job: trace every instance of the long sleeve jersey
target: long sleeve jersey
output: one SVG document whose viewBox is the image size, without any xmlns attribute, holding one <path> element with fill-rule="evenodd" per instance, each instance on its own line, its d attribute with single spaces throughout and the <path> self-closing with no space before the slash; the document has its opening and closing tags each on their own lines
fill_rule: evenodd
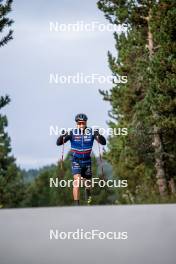
<svg viewBox="0 0 176 264">
<path fill-rule="evenodd" d="M 97 132 L 93 132 L 92 128 L 86 128 L 83 133 L 81 130 L 82 129 L 73 129 L 69 134 L 63 135 L 62 135 L 58 138 L 56 143 L 58 146 L 63 144 L 70 140 L 71 146 L 71 150 L 73 158 L 74 157 L 81 158 L 85 159 L 90 158 L 91 153 L 93 145 L 94 139 L 98 141 L 100 144 L 105 145 L 106 145 L 106 139 L 96 131 Z"/>
</svg>

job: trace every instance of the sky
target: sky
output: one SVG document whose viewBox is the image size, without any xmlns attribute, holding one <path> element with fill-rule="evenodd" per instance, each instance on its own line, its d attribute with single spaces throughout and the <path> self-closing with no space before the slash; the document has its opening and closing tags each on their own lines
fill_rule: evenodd
<svg viewBox="0 0 176 264">
<path fill-rule="evenodd" d="M 76 23 L 81 21 L 85 24 L 94 21 L 98 21 L 98 23 L 109 24 L 102 12 L 97 8 L 95 0 L 84 1 L 82 0 L 46 1 L 42 0 L 32 1 L 15 0 L 13 4 L 13 10 L 10 15 L 14 21 L 13 27 L 14 33 L 14 39 L 5 46 L 0 49 L 1 67 L 0 80 L 1 87 L 0 91 L 2 95 L 9 94 L 11 98 L 11 103 L 5 108 L 4 112 L 7 116 L 9 121 L 8 132 L 11 138 L 12 151 L 19 166 L 26 169 L 37 168 L 57 162 L 61 155 L 61 149 L 56 146 L 57 135 L 50 135 L 50 127 L 75 127 L 74 117 L 77 113 L 82 112 L 88 115 L 89 126 L 95 125 L 106 128 L 109 119 L 108 112 L 111 108 L 109 103 L 104 101 L 98 90 L 108 90 L 113 86 L 109 83 L 101 84 L 97 82 L 93 84 L 60 84 L 49 83 L 49 77 L 51 73 L 57 73 L 60 75 L 74 75 L 77 73 L 83 73 L 84 75 L 99 74 L 106 76 L 112 75 L 108 67 L 107 55 L 108 49 L 115 55 L 113 31 L 100 31 L 96 30 L 92 32 L 83 31 L 79 32 L 70 31 L 62 32 L 51 32 L 49 26 L 51 22 L 62 24 L 69 24 Z M 66 144 L 65 153 L 69 150 L 69 143 Z M 98 148 L 95 144 L 93 151 L 96 153 Z"/>
</svg>

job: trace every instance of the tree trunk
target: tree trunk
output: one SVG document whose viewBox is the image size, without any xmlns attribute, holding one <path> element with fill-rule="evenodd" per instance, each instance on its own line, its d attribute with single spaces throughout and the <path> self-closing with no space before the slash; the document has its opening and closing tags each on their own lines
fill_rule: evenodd
<svg viewBox="0 0 176 264">
<path fill-rule="evenodd" d="M 156 175 L 157 183 L 159 190 L 160 195 L 163 196 L 167 193 L 167 187 L 166 174 L 164 166 L 164 165 L 163 144 L 161 138 L 160 129 L 156 126 L 158 125 L 154 125 L 153 131 L 154 129 L 154 135 L 152 144 L 155 150 L 155 163 Z M 148 45 L 147 45 L 149 52 L 149 56 L 151 60 L 154 53 L 154 48 L 153 35 L 151 31 L 150 25 L 151 15 L 151 10 L 150 8 L 148 17 L 146 19 L 148 22 Z M 157 119 L 157 113 L 153 112 L 153 116 Z"/>
<path fill-rule="evenodd" d="M 171 178 L 169 181 L 169 186 L 171 194 L 176 194 L 176 190 L 174 178 Z"/>
</svg>

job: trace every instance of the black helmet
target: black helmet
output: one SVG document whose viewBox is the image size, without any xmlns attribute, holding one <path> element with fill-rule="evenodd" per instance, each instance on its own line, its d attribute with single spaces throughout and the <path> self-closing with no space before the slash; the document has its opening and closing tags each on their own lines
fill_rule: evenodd
<svg viewBox="0 0 176 264">
<path fill-rule="evenodd" d="M 86 115 L 82 113 L 78 114 L 77 114 L 75 118 L 75 120 L 76 122 L 81 121 L 87 121 L 88 119 Z"/>
</svg>

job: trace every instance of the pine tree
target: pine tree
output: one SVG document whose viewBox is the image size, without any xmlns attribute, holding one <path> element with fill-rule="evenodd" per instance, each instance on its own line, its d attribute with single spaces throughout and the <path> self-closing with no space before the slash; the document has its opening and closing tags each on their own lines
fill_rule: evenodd
<svg viewBox="0 0 176 264">
<path fill-rule="evenodd" d="M 10 19 L 7 17 L 6 16 L 11 10 L 13 0 L 7 0 L 4 4 L 0 4 L 0 32 L 1 34 L 6 27 L 10 27 L 12 25 L 13 21 L 14 20 Z M 13 36 L 13 30 L 10 29 L 0 40 L 0 47 L 4 46 L 5 45 L 11 40 L 13 39 L 12 34 Z"/>
<path fill-rule="evenodd" d="M 24 191 L 23 180 L 21 174 L 15 163 L 15 158 L 11 154 L 10 139 L 6 130 L 8 124 L 7 117 L 2 114 L 2 109 L 9 104 L 10 100 L 9 96 L 0 96 L 0 207 L 16 207 L 20 206 L 20 204 L 23 198 L 23 189 Z M 4 4 L 0 3 L 0 33 L 2 33 L 5 28 L 11 26 L 14 21 L 5 16 L 11 11 L 12 0 L 8 0 Z M 0 39 L 0 48 L 6 44 L 12 39 L 12 35 L 13 31 L 9 30 L 7 34 Z"/>
<path fill-rule="evenodd" d="M 161 0 L 152 8 L 150 7 L 147 19 L 148 27 L 148 45 L 150 61 L 149 66 L 150 71 L 149 78 L 150 83 L 146 99 L 147 98 L 152 98 L 148 101 L 153 102 L 149 112 L 151 117 L 151 121 L 154 125 L 154 136 L 152 144 L 155 149 L 155 167 L 157 172 L 156 176 L 159 187 L 160 194 L 164 195 L 167 190 L 167 180 L 169 181 L 169 185 L 171 193 L 175 193 L 174 170 L 170 170 L 173 165 L 173 159 L 176 153 L 174 148 L 176 123 L 176 105 L 175 103 L 176 93 L 175 89 L 176 85 L 176 73 L 175 69 L 176 65 L 176 47 L 175 42 L 176 38 L 175 33 L 176 35 L 176 3 L 169 0 L 165 1 Z"/>
<path fill-rule="evenodd" d="M 10 139 L 7 132 L 6 133 L 6 129 L 8 125 L 7 116 L 3 115 L 1 110 L 7 105 L 9 104 L 10 100 L 9 96 L 1 96 L 0 99 L 0 207 L 15 207 L 19 206 L 23 196 L 23 181 L 20 172 L 15 163 L 15 160 L 11 153 Z"/>
<path fill-rule="evenodd" d="M 119 34 L 114 34 L 116 43 L 117 56 L 113 57 L 111 53 L 108 54 L 109 62 L 110 67 L 114 75 L 128 75 L 128 80 L 127 84 L 115 84 L 110 92 L 104 91 L 100 91 L 105 100 L 111 101 L 112 109 L 110 116 L 114 119 L 108 124 L 112 127 L 124 126 L 128 127 L 129 134 L 126 138 L 118 137 L 111 137 L 109 141 L 109 152 L 107 158 L 112 163 L 115 173 L 120 177 L 128 179 L 129 187 L 130 197 L 135 197 L 137 201 L 142 202 L 140 197 L 142 193 L 148 193 L 141 199 L 150 199 L 157 191 L 155 183 L 157 178 L 160 194 L 163 195 L 167 193 L 167 179 L 169 178 L 172 191 L 174 193 L 174 185 L 173 170 L 171 171 L 174 165 L 175 150 L 173 146 L 175 125 L 175 95 L 174 91 L 175 83 L 175 45 L 174 41 L 175 25 L 175 15 L 176 5 L 171 1 L 131 1 L 119 0 L 115 1 L 101 0 L 98 3 L 98 7 L 104 12 L 106 17 L 111 23 L 123 26 L 124 30 Z M 167 94 L 167 90 L 172 90 L 170 95 Z M 169 110 L 167 106 L 171 106 Z"/>
</svg>

